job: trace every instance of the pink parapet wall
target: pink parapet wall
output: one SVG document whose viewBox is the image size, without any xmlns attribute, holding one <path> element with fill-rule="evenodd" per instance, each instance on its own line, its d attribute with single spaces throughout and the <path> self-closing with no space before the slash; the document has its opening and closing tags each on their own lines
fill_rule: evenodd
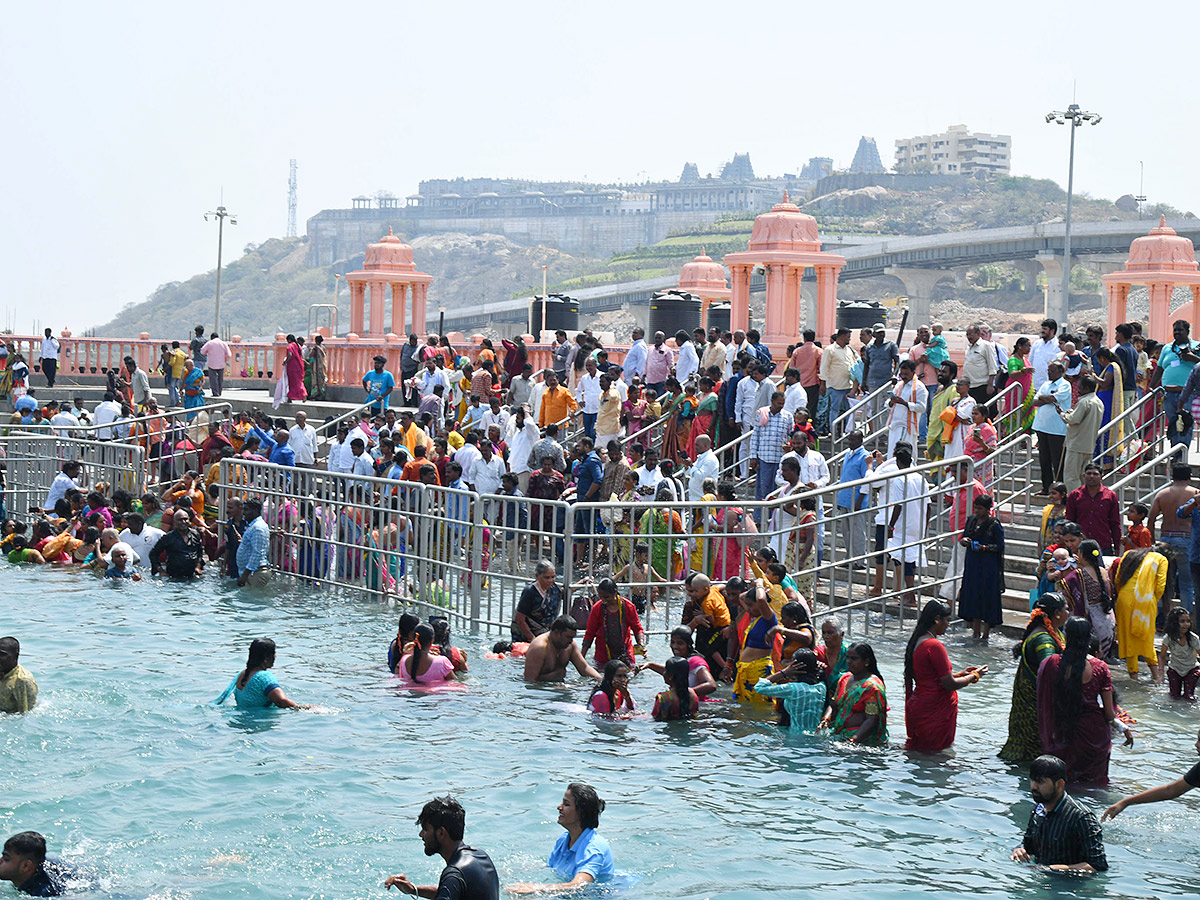
<svg viewBox="0 0 1200 900">
<path fill-rule="evenodd" d="M 1160 217 L 1160 223 L 1145 236 L 1133 240 L 1125 270 L 1101 276 L 1108 295 L 1108 335 L 1113 334 L 1117 325 L 1126 321 L 1128 296 L 1131 288 L 1144 285 L 1149 291 L 1149 321 L 1145 332 L 1149 338 L 1165 343 L 1172 341 L 1172 321 L 1182 318 L 1190 322 L 1193 340 L 1200 334 L 1200 271 L 1192 241 L 1179 235 L 1165 223 L 1165 217 Z M 1176 287 L 1190 287 L 1193 299 L 1172 313 L 1170 307 L 1173 292 Z"/>
<path fill-rule="evenodd" d="M 761 338 L 776 359 L 786 356 L 786 346 L 800 342 L 800 322 L 803 317 L 824 340 L 835 331 L 838 276 L 846 261 L 844 257 L 822 251 L 816 220 L 790 202 L 785 191 L 783 201 L 755 219 L 748 250 L 725 255 L 724 261 L 732 276 L 731 330 L 745 330 L 749 324 L 749 300 L 751 275 L 756 267 L 764 267 L 767 285 L 765 322 Z M 815 269 L 817 283 L 815 324 L 802 310 L 801 280 L 807 268 Z"/>
<path fill-rule="evenodd" d="M 387 333 L 404 336 L 410 333 L 424 334 L 426 327 L 426 308 L 428 289 L 433 277 L 416 269 L 411 246 L 404 244 L 389 226 L 388 234 L 367 247 L 363 269 L 345 275 L 351 292 L 350 332 L 356 336 L 383 339 Z M 390 329 L 384 327 L 385 304 L 389 290 L 392 301 Z M 410 292 L 412 300 L 410 330 L 406 332 L 406 309 Z M 370 300 L 369 315 L 364 323 L 364 315 L 368 290 Z"/>
</svg>

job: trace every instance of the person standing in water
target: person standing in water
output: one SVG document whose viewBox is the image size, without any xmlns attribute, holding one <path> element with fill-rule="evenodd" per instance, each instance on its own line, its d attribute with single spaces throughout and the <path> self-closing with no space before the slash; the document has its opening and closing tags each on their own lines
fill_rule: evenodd
<svg viewBox="0 0 1200 900">
<path fill-rule="evenodd" d="M 512 894 L 540 893 L 581 887 L 594 882 L 601 883 L 613 881 L 614 865 L 609 843 L 597 833 L 599 818 L 606 805 L 594 788 L 587 784 L 575 782 L 569 784 L 558 808 L 558 824 L 567 830 L 557 840 L 546 865 L 563 881 L 557 884 L 539 884 L 521 883 L 510 885 L 507 890 Z"/>
<path fill-rule="evenodd" d="M 288 709 L 306 709 L 311 707 L 298 704 L 288 698 L 280 684 L 269 670 L 273 667 L 276 655 L 276 646 L 274 641 L 267 637 L 253 640 L 250 646 L 246 668 L 234 679 L 220 696 L 214 701 L 214 705 L 220 705 L 233 693 L 238 708 L 263 709 L 273 706 Z"/>
<path fill-rule="evenodd" d="M 38 688 L 34 677 L 19 664 L 20 646 L 19 642 L 15 637 L 8 636 L 0 638 L 0 713 L 24 713 L 32 709 L 37 703 Z"/>
<path fill-rule="evenodd" d="M 389 876 L 384 883 L 385 888 L 396 888 L 406 894 L 440 900 L 499 900 L 500 893 L 499 878 L 493 863 L 486 852 L 469 846 L 463 842 L 465 827 L 465 810 L 452 796 L 436 797 L 424 805 L 417 821 L 426 856 L 441 855 L 446 864 L 436 885 L 417 886 L 404 874 Z"/>
</svg>

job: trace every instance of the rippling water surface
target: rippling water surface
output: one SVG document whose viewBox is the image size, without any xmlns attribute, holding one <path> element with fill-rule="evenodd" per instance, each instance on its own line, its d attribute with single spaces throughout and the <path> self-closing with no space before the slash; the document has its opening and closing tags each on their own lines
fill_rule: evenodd
<svg viewBox="0 0 1200 900">
<path fill-rule="evenodd" d="M 994 757 L 1004 738 L 1014 663 L 1001 637 L 992 648 L 974 648 L 953 632 L 947 639 L 954 665 L 988 662 L 994 676 L 962 693 L 955 753 L 921 758 L 896 749 L 854 751 L 819 737 L 786 737 L 757 714 L 730 703 L 707 703 L 694 723 L 596 722 L 583 713 L 585 686 L 525 686 L 516 662 L 483 660 L 484 639 L 456 635 L 472 658 L 466 690 L 425 694 L 401 689 L 382 664 L 397 612 L 375 602 L 279 587 L 255 597 L 209 579 L 195 586 L 106 584 L 78 573 L 7 568 L 0 632 L 20 637 L 23 662 L 40 681 L 40 705 L 31 715 L 0 717 L 0 833 L 40 829 L 56 852 L 98 865 L 105 895 L 123 898 L 381 898 L 383 878 L 401 870 L 420 882 L 435 882 L 442 861 L 424 858 L 413 819 L 433 793 L 456 793 L 468 811 L 468 841 L 489 850 L 505 882 L 547 878 L 543 861 L 558 834 L 555 807 L 568 780 L 591 781 L 609 804 L 600 826 L 630 882 L 601 892 L 639 898 L 737 898 L 815 896 L 819 891 L 874 897 L 1194 897 L 1200 829 L 1196 798 L 1133 808 L 1104 828 L 1111 872 L 1091 879 L 1053 875 L 1008 862 L 1032 807 L 1024 773 Z M 1196 710 L 1170 703 L 1164 690 L 1128 684 L 1118 675 L 1122 704 L 1142 722 L 1136 749 L 1114 748 L 1111 788 L 1085 794 L 1097 812 L 1121 794 L 1177 778 L 1195 759 Z M 248 642 L 256 636 L 272 636 L 280 646 L 275 672 L 292 699 L 320 705 L 320 711 L 247 714 L 208 705 L 244 663 Z M 904 743 L 899 641 L 894 631 L 874 640 L 891 693 L 893 743 Z M 646 709 L 661 684 L 646 672 L 633 681 L 633 697 Z M 651 645 L 651 659 L 665 657 L 662 643 Z"/>
</svg>

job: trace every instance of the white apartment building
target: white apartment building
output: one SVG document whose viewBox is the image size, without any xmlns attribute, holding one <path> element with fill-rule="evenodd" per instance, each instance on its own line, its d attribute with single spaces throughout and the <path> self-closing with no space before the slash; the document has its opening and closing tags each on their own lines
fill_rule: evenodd
<svg viewBox="0 0 1200 900">
<path fill-rule="evenodd" d="M 967 125 L 951 125 L 944 134 L 922 135 L 896 141 L 896 162 L 898 171 L 913 170 L 928 171 L 940 174 L 985 175 L 992 176 L 1009 174 L 1011 167 L 1011 135 L 1006 135 L 969 132 Z"/>
</svg>

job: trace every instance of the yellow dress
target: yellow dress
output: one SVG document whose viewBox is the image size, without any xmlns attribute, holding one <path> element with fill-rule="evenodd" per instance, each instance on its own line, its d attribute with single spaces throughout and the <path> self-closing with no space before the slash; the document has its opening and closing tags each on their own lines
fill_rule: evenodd
<svg viewBox="0 0 1200 900">
<path fill-rule="evenodd" d="M 1115 604 L 1116 631 L 1120 655 L 1125 661 L 1130 673 L 1136 674 L 1138 670 L 1138 658 L 1142 657 L 1152 664 L 1158 663 L 1155 648 L 1155 622 L 1159 601 L 1166 589 L 1168 559 L 1157 552 L 1149 552 L 1135 574 L 1118 591 Z"/>
</svg>

